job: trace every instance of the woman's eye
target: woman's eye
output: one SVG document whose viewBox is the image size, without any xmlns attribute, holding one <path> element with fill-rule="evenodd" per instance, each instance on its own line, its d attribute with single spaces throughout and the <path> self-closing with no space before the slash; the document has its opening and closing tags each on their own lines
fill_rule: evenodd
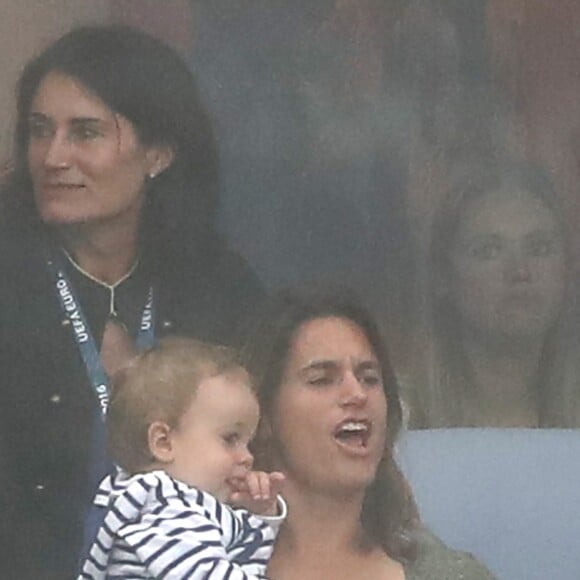
<svg viewBox="0 0 580 580">
<path fill-rule="evenodd" d="M 324 375 L 325 376 L 318 376 L 312 377 L 307 379 L 307 383 L 310 385 L 317 386 L 326 386 L 331 384 L 332 382 L 332 377 Z"/>
<path fill-rule="evenodd" d="M 30 137 L 39 139 L 49 137 L 52 135 L 52 128 L 49 123 L 38 121 L 31 121 L 29 124 L 29 133 Z"/>
<path fill-rule="evenodd" d="M 533 244 L 532 249 L 531 247 L 531 252 L 533 256 L 544 256 L 548 255 L 552 253 L 553 245 L 548 242 L 542 242 Z"/>
<path fill-rule="evenodd" d="M 548 256 L 553 254 L 557 252 L 558 245 L 556 240 L 552 238 L 539 238 L 531 241 L 529 245 L 529 251 L 531 256 L 537 257 L 541 257 Z"/>
<path fill-rule="evenodd" d="M 475 244 L 470 247 L 468 252 L 470 256 L 478 260 L 484 261 L 493 259 L 499 256 L 501 249 L 500 244 L 496 242 L 489 242 L 485 243 Z"/>
<path fill-rule="evenodd" d="M 91 140 L 98 137 L 103 134 L 97 129 L 93 127 L 85 126 L 80 126 L 74 128 L 72 132 L 72 137 L 75 139 L 80 141 Z"/>
<path fill-rule="evenodd" d="M 363 375 L 360 380 L 364 384 L 368 386 L 376 386 L 381 384 L 382 383 L 381 379 L 379 375 L 372 373 L 374 374 L 371 374 Z"/>
</svg>

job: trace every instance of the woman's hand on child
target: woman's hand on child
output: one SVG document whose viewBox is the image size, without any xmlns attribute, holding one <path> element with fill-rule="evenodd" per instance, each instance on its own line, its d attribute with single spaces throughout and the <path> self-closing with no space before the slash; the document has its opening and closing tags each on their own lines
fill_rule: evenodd
<svg viewBox="0 0 580 580">
<path fill-rule="evenodd" d="M 281 492 L 285 479 L 284 473 L 278 472 L 249 471 L 245 478 L 236 479 L 234 483 L 236 488 L 232 493 L 230 497 L 231 503 L 249 510 L 254 513 L 264 515 L 273 516 L 277 515 L 278 507 L 277 496 Z"/>
</svg>

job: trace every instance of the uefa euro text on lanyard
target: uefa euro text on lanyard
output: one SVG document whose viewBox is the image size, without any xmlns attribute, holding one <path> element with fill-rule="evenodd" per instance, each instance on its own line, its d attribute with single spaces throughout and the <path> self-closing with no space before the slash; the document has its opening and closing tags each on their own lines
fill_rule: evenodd
<svg viewBox="0 0 580 580">
<path fill-rule="evenodd" d="M 65 271 L 62 258 L 57 255 L 47 257 L 47 266 L 52 276 L 57 296 L 64 314 L 71 325 L 76 343 L 84 363 L 89 380 L 100 407 L 94 421 L 87 482 L 89 497 L 93 496 L 101 480 L 106 474 L 111 473 L 114 468 L 106 450 L 106 439 L 105 420 L 110 397 L 109 379 L 103 367 L 95 341 L 72 285 Z M 136 344 L 138 350 L 144 350 L 153 346 L 155 342 L 155 315 L 153 286 L 150 286 L 141 318 Z M 86 506 L 81 516 L 85 548 L 91 545 L 106 512 L 95 512 L 90 506 Z"/>
<path fill-rule="evenodd" d="M 89 380 L 97 401 L 99 400 L 102 423 L 105 419 L 110 397 L 109 380 L 101 361 L 99 352 L 83 311 L 64 268 L 62 260 L 57 256 L 52 256 L 47 259 L 47 266 L 52 275 L 60 305 L 72 328 L 75 340 L 85 366 Z M 141 351 L 153 346 L 155 342 L 155 326 L 154 293 L 152 285 L 148 291 L 146 302 L 142 314 L 136 342 L 137 349 Z"/>
</svg>

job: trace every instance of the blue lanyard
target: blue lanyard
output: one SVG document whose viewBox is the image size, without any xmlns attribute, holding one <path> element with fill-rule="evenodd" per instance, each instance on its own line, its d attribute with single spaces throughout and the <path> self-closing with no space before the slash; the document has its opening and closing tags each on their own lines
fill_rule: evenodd
<svg viewBox="0 0 580 580">
<path fill-rule="evenodd" d="M 47 259 L 47 266 L 52 275 L 60 305 L 71 326 L 76 343 L 84 363 L 90 383 L 100 407 L 101 419 L 105 419 L 110 398 L 109 379 L 101 362 L 99 352 L 83 311 L 68 277 L 65 272 L 62 261 L 57 255 Z M 138 350 L 144 350 L 153 346 L 155 342 L 155 315 L 153 286 L 150 286 L 141 318 L 136 344 Z"/>
</svg>

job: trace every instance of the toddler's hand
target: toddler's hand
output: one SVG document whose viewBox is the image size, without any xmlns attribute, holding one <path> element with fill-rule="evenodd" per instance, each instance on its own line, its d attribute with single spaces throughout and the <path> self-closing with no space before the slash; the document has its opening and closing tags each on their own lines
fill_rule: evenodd
<svg viewBox="0 0 580 580">
<path fill-rule="evenodd" d="M 230 497 L 230 501 L 234 504 L 257 514 L 272 516 L 277 515 L 277 496 L 281 492 L 285 478 L 284 474 L 280 472 L 273 472 L 269 473 L 261 471 L 250 471 L 245 478 L 237 479 L 234 483 L 237 489 L 233 491 Z"/>
</svg>

